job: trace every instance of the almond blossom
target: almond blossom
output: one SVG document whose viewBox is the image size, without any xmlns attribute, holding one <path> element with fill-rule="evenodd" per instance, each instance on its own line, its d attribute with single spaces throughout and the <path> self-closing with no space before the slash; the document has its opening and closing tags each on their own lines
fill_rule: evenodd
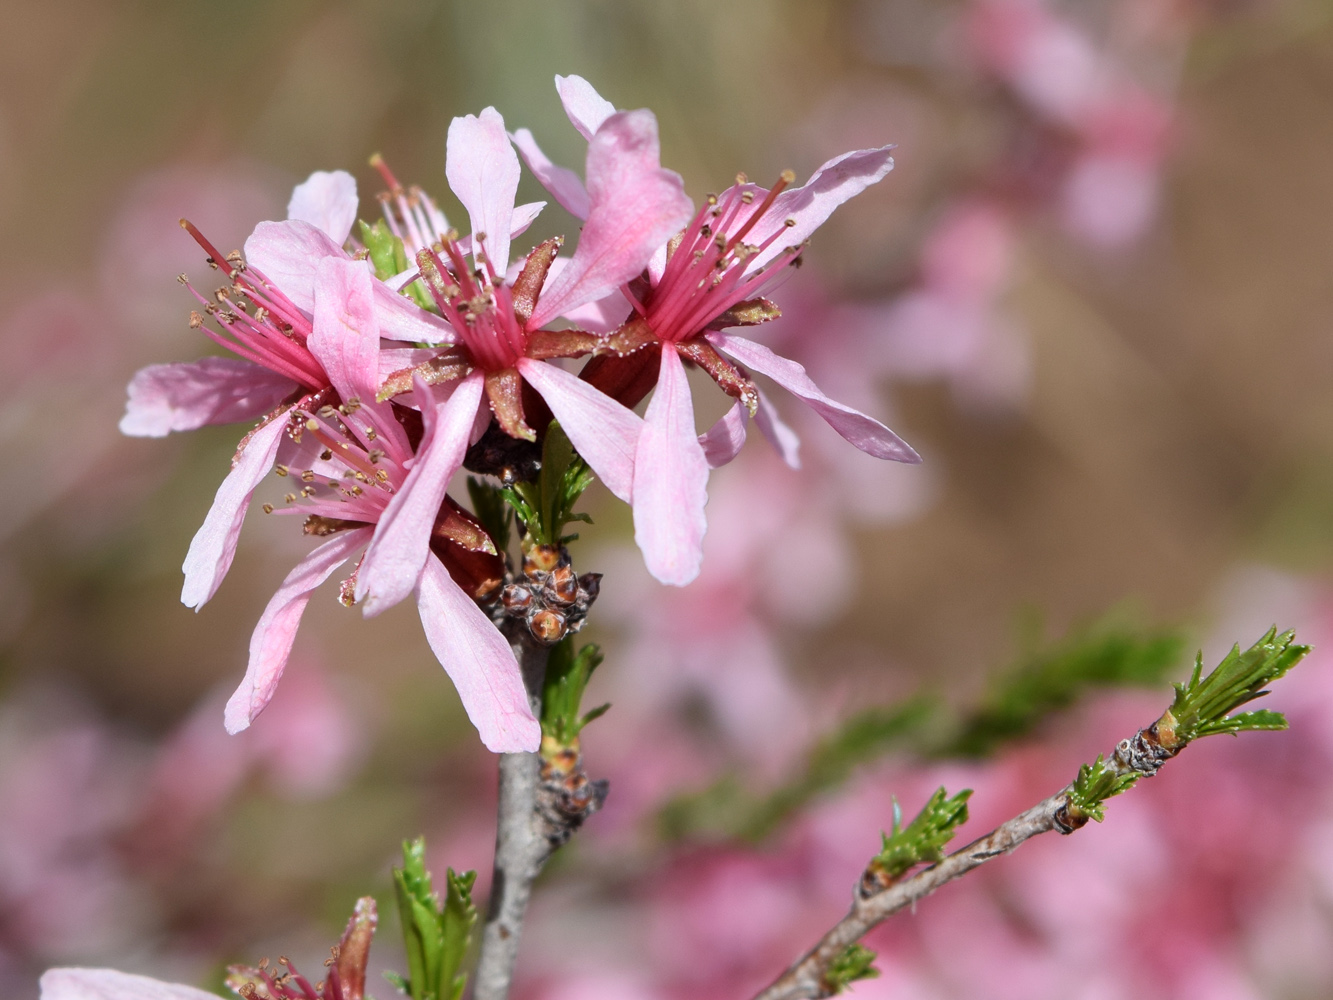
<svg viewBox="0 0 1333 1000">
<path fill-rule="evenodd" d="M 316 278 L 313 327 L 307 346 L 329 374 L 332 392 L 308 396 L 287 413 L 274 417 L 258 431 L 286 435 L 294 449 L 291 466 L 279 465 L 278 474 L 301 481 L 300 493 L 288 493 L 286 508 L 268 512 L 306 514 L 305 533 L 327 539 L 295 566 L 266 607 L 252 637 L 246 675 L 224 712 L 228 731 L 244 730 L 270 701 L 287 662 L 301 618 L 312 592 L 363 547 L 367 549 L 360 566 L 363 572 L 376 556 L 394 572 L 411 576 L 428 642 L 449 674 L 484 743 L 495 752 L 534 750 L 541 738 L 516 661 L 508 643 L 475 600 L 498 591 L 502 568 L 480 581 L 469 577 L 467 552 L 488 553 L 499 561 L 489 537 L 443 501 L 449 477 L 460 467 L 476 421 L 483 380 L 478 372 L 435 390 L 418 377 L 414 393 L 423 432 L 416 451 L 390 404 L 374 401 L 379 385 L 379 328 L 370 273 L 359 262 L 325 258 Z M 349 578 L 342 587 L 344 601 L 352 604 L 358 584 Z M 400 526 L 419 524 L 427 529 L 404 540 Z M 455 577 L 469 582 L 469 593 L 461 588 Z M 457 557 L 449 550 L 462 541 Z"/>
<path fill-rule="evenodd" d="M 515 225 L 515 198 L 521 170 L 499 113 L 490 107 L 477 116 L 455 118 L 448 132 L 446 172 L 451 187 L 468 212 L 474 233 L 466 245 L 451 231 L 416 253 L 417 271 L 404 284 L 420 278 L 455 336 L 450 348 L 415 367 L 392 374 L 378 394 L 385 399 L 407 390 L 416 378 L 435 386 L 475 385 L 475 410 L 467 417 L 483 428 L 493 414 L 504 434 L 532 441 L 537 435 L 527 422 L 524 385 L 531 387 L 609 490 L 624 500 L 631 498 L 634 459 L 643 422 L 629 409 L 546 359 L 585 355 L 602 346 L 600 337 L 580 331 L 541 330 L 546 321 L 604 297 L 642 271 L 656 248 L 685 222 L 690 208 L 679 176 L 659 166 L 657 125 L 650 111 L 625 112 L 610 117 L 588 151 L 589 213 L 576 254 L 556 275 L 549 274 L 560 240 L 549 240 L 530 253 L 510 287 L 503 279 L 509 267 L 509 241 L 492 234 L 510 233 Z M 372 615 L 404 598 L 417 583 L 433 520 L 454 466 L 413 472 L 380 521 L 357 581 L 355 596 Z M 401 189 L 388 171 L 391 203 L 408 205 L 396 227 L 410 232 L 411 202 L 399 203 Z"/>
<path fill-rule="evenodd" d="M 355 181 L 345 172 L 317 173 L 294 190 L 287 223 L 261 223 L 246 244 L 246 255 L 222 255 L 185 219 L 182 224 L 209 254 L 209 263 L 227 276 L 231 285 L 218 289 L 210 302 L 182 277 L 182 281 L 224 332 L 214 331 L 196 311 L 190 324 L 238 357 L 207 357 L 198 362 L 151 366 L 140 371 L 130 383 L 128 404 L 120 430 L 133 436 L 158 436 L 208 425 L 253 420 L 267 415 L 266 422 L 243 438 L 232 465 L 186 555 L 182 602 L 197 609 L 213 597 L 229 569 L 253 490 L 278 458 L 282 444 L 280 415 L 297 400 L 330 388 L 329 376 L 310 347 L 315 268 L 325 258 L 352 259 L 343 248 L 356 215 Z M 381 282 L 375 282 L 377 308 L 386 337 L 410 342 L 443 340 L 450 332 L 441 321 L 401 298 Z"/>
<path fill-rule="evenodd" d="M 826 396 L 800 366 L 756 342 L 725 332 L 726 328 L 759 324 L 780 314 L 775 304 L 762 297 L 798 259 L 808 237 L 842 204 L 892 170 L 891 146 L 846 153 L 823 164 L 804 186 L 788 189 L 795 176 L 786 171 L 771 190 L 741 178 L 720 195 L 708 197 L 684 229 L 658 247 L 645 272 L 596 304 L 609 323 L 616 352 L 592 359 L 581 377 L 630 407 L 656 386 L 634 457 L 636 473 L 631 494 L 636 538 L 651 572 L 662 582 L 684 586 L 699 573 L 709 468 L 730 461 L 744 441 L 746 420 L 751 416 L 792 465 L 796 463 L 794 440 L 749 376 L 749 369 L 767 376 L 808 404 L 844 438 L 875 458 L 918 463 L 918 454 L 882 423 Z M 511 137 L 538 178 L 562 205 L 579 217 L 590 209 L 591 180 L 586 190 L 574 173 L 550 163 L 526 129 Z M 584 79 L 557 76 L 556 85 L 570 121 L 593 145 L 616 112 Z M 684 361 L 698 365 L 738 402 L 704 437 L 696 433 Z"/>
</svg>

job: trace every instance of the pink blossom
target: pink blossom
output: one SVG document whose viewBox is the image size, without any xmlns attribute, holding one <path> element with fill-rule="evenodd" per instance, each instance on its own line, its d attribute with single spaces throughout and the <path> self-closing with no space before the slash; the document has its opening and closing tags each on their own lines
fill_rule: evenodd
<svg viewBox="0 0 1333 1000">
<path fill-rule="evenodd" d="M 630 406 L 658 384 L 634 457 L 635 477 L 632 492 L 636 537 L 652 574 L 663 582 L 683 586 L 699 574 L 709 460 L 706 443 L 716 462 L 730 460 L 743 438 L 744 416 L 754 416 L 786 454 L 795 455 L 790 441 L 782 437 L 766 400 L 761 400 L 745 369 L 766 375 L 805 402 L 851 443 L 876 457 L 909 462 L 920 461 L 915 452 L 883 424 L 829 398 L 809 379 L 803 368 L 756 343 L 721 330 L 770 319 L 777 310 L 760 297 L 798 256 L 807 238 L 841 204 L 881 178 L 893 167 L 888 147 L 847 153 L 824 164 L 804 186 L 785 191 L 793 177 L 786 175 L 771 191 L 742 180 L 702 206 L 670 245 L 659 244 L 644 278 L 615 289 L 597 307 L 603 316 L 631 316 L 616 335 L 626 346 L 621 357 L 595 358 L 582 377 Z M 693 428 L 693 408 L 681 358 L 700 365 L 726 391 L 744 403 L 701 441 Z M 556 84 L 571 122 L 590 142 L 590 152 L 618 113 L 580 77 L 557 77 Z M 535 174 L 567 208 L 579 215 L 585 205 L 575 175 L 552 165 L 525 129 L 513 137 Z M 591 205 L 601 189 L 590 172 L 587 193 Z M 574 303 L 558 300 L 557 310 L 569 317 Z"/>
<path fill-rule="evenodd" d="M 293 450 L 292 464 L 278 470 L 301 481 L 300 493 L 288 493 L 288 505 L 279 512 L 306 514 L 306 533 L 327 538 L 290 573 L 264 611 L 252 637 L 246 676 L 226 707 L 227 730 L 242 731 L 267 706 L 282 675 L 309 595 L 362 547 L 366 549 L 355 577 L 372 569 L 407 578 L 415 591 L 428 641 L 458 689 L 463 703 L 487 746 L 498 752 L 535 749 L 540 735 L 510 645 L 475 603 L 476 593 L 464 593 L 431 547 L 430 529 L 440 510 L 448 480 L 460 464 L 474 425 L 482 391 L 479 372 L 447 387 L 432 389 L 418 378 L 415 395 L 425 430 L 416 454 L 389 404 L 374 401 L 379 382 L 379 331 L 369 271 L 357 263 L 330 258 L 320 264 L 315 290 L 314 323 L 307 345 L 327 372 L 343 404 L 339 409 L 313 395 L 260 430 L 276 426 L 275 441 L 285 436 Z M 349 603 L 360 581 L 348 580 L 342 588 Z"/>
<path fill-rule="evenodd" d="M 147 977 L 106 969 L 61 968 L 50 970 L 43 975 L 41 981 L 41 1000 L 217 1000 L 216 994 L 179 984 L 166 983 Z"/>
</svg>

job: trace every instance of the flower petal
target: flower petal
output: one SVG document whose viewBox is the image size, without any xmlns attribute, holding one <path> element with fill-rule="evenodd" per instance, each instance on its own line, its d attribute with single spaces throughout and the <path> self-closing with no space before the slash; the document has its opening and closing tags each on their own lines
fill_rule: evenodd
<svg viewBox="0 0 1333 1000">
<path fill-rule="evenodd" d="M 293 219 L 281 222 L 260 222 L 246 242 L 243 250 L 246 262 L 257 269 L 293 303 L 307 312 L 313 311 L 316 274 L 320 261 L 328 257 L 348 258 L 347 253 L 322 230 L 307 222 Z"/>
<path fill-rule="evenodd" d="M 814 383 L 800 364 L 777 355 L 761 344 L 719 331 L 710 331 L 705 335 L 711 343 L 747 367 L 769 377 L 810 406 L 843 437 L 859 449 L 877 458 L 914 464 L 920 462 L 920 456 L 895 433 L 878 421 L 854 409 L 827 397 Z"/>
<path fill-rule="evenodd" d="M 684 587 L 698 575 L 702 557 L 702 542 L 706 529 L 704 507 L 707 501 L 708 462 L 695 431 L 691 396 L 684 367 L 673 345 L 664 345 L 657 387 L 647 409 L 635 459 L 633 506 L 635 537 L 650 573 L 663 583 Z"/>
<path fill-rule="evenodd" d="M 417 306 L 412 300 L 398 293 L 387 284 L 376 279 L 373 283 L 374 298 L 382 335 L 386 339 L 410 343 L 441 344 L 457 343 L 459 337 L 446 320 Z"/>
<path fill-rule="evenodd" d="M 893 168 L 892 144 L 880 148 L 852 151 L 829 160 L 816 171 L 805 185 L 780 192 L 770 208 L 745 238 L 746 242 L 757 246 L 774 233 L 785 228 L 785 232 L 746 266 L 751 273 L 777 257 L 787 248 L 799 245 L 830 217 L 836 208 L 881 179 Z M 793 226 L 785 226 L 788 219 L 796 220 Z"/>
<path fill-rule="evenodd" d="M 604 394 L 587 382 L 552 364 L 521 357 L 516 364 L 524 378 L 542 397 L 579 453 L 613 494 L 627 502 L 631 500 L 635 457 L 643 422 L 635 413 Z"/>
<path fill-rule="evenodd" d="M 487 107 L 479 116 L 455 117 L 449 128 L 447 141 L 446 174 L 450 187 L 469 213 L 473 238 L 486 233 L 485 250 L 496 272 L 502 275 L 508 264 L 511 228 L 516 194 L 521 172 L 518 158 L 509 141 L 502 116 L 492 107 Z"/>
<path fill-rule="evenodd" d="M 330 257 L 350 261 L 350 256 L 325 233 L 311 224 L 298 220 L 288 220 L 284 222 L 261 222 L 247 240 L 244 249 L 245 258 L 298 307 L 309 313 L 314 309 L 316 275 L 320 261 Z M 382 334 L 385 338 L 407 342 L 439 344 L 455 342 L 458 338 L 446 321 L 420 308 L 379 280 L 374 280 L 373 288 Z"/>
<path fill-rule="evenodd" d="M 511 134 L 511 139 L 534 176 L 562 207 L 581 220 L 587 218 L 590 206 L 588 193 L 581 178 L 573 170 L 554 164 L 541 150 L 529 129 L 521 128 Z"/>
<path fill-rule="evenodd" d="M 358 205 L 356 182 L 352 175 L 344 171 L 316 171 L 303 183 L 295 188 L 288 206 L 288 219 L 306 222 L 321 230 L 340 246 L 346 242 L 357 215 Z"/>
<path fill-rule="evenodd" d="M 589 144 L 586 172 L 591 207 L 571 263 L 547 284 L 527 328 L 536 329 L 567 311 L 605 296 L 641 273 L 654 252 L 689 221 L 693 208 L 679 175 L 660 166 L 660 152 L 656 120 L 650 111 L 618 112 L 606 120 Z"/>
<path fill-rule="evenodd" d="M 317 272 L 312 327 L 307 343 L 309 350 L 322 365 L 344 402 L 354 397 L 367 403 L 376 399 L 379 386 L 379 365 L 380 331 L 374 303 L 371 275 L 360 262 L 335 258 L 327 258 L 320 262 Z"/>
<path fill-rule="evenodd" d="M 372 531 L 368 526 L 340 533 L 310 552 L 287 576 L 264 610 L 251 637 L 248 664 L 243 680 L 226 705 L 224 723 L 228 733 L 236 734 L 246 729 L 270 702 L 287 663 L 301 619 L 311 594 L 360 547 L 369 541 Z"/>
<path fill-rule="evenodd" d="M 53 968 L 44 973 L 40 981 L 40 1000 L 218 1000 L 217 995 L 185 985 L 168 983 L 149 978 L 108 969 L 76 968 Z"/>
<path fill-rule="evenodd" d="M 598 333 L 609 333 L 621 327 L 633 310 L 632 304 L 618 288 L 603 297 L 565 311 L 562 315 L 569 323 L 581 330 Z M 557 257 L 552 263 L 545 282 L 550 285 L 554 279 L 571 262 L 569 257 Z"/>
<path fill-rule="evenodd" d="M 358 574 L 355 596 L 367 617 L 377 615 L 412 593 L 427 557 L 432 527 L 451 478 L 461 465 L 482 397 L 484 375 L 478 370 L 455 384 L 452 393 L 442 400 L 418 377 L 414 381 L 425 427 L 416 459 L 402 486 L 382 514 Z"/>
<path fill-rule="evenodd" d="M 781 418 L 776 408 L 761 389 L 757 389 L 758 403 L 755 415 L 755 421 L 761 432 L 777 451 L 782 460 L 792 469 L 801 469 L 801 464 L 799 455 L 800 441 L 797 435 Z"/>
<path fill-rule="evenodd" d="M 453 682 L 466 711 L 488 749 L 498 753 L 535 752 L 540 742 L 540 728 L 532 711 L 518 664 L 508 643 L 477 604 L 460 589 L 436 555 L 429 552 L 417 586 L 418 607 L 426 639 Z"/>
<path fill-rule="evenodd" d="M 563 76 L 555 75 L 555 84 L 566 113 L 574 127 L 589 141 L 609 117 L 616 113 L 615 107 L 601 96 L 586 79 L 576 75 Z"/>
<path fill-rule="evenodd" d="M 233 461 L 233 468 L 221 484 L 203 523 L 193 538 L 182 567 L 185 577 L 181 598 L 185 605 L 198 609 L 214 595 L 232 562 L 244 518 L 254 489 L 272 467 L 287 424 L 287 415 L 286 411 L 252 432 Z"/>
<path fill-rule="evenodd" d="M 226 357 L 206 357 L 196 362 L 147 366 L 136 373 L 129 384 L 126 411 L 119 424 L 121 432 L 130 436 L 161 437 L 173 431 L 193 430 L 202 426 L 256 420 L 300 387 L 292 380 L 246 360 Z"/>
<path fill-rule="evenodd" d="M 730 462 L 737 456 L 745 441 L 748 421 L 748 412 L 743 402 L 737 401 L 705 434 L 699 436 L 699 442 L 703 449 L 705 457 L 710 468 L 717 468 Z"/>
</svg>

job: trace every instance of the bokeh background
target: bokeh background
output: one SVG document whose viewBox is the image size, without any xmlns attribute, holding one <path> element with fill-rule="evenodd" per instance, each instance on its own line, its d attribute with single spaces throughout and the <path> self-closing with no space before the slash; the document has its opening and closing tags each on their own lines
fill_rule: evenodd
<svg viewBox="0 0 1333 1000">
<path fill-rule="evenodd" d="M 118 434 L 126 380 L 141 365 L 208 354 L 175 275 L 205 268 L 176 219 L 186 215 L 226 251 L 284 209 L 291 187 L 318 168 L 355 174 L 367 220 L 378 216 L 373 151 L 460 216 L 443 183 L 444 137 L 450 118 L 493 104 L 570 166 L 583 156 L 551 85 L 554 73 L 581 73 L 617 106 L 657 111 L 664 156 L 697 199 L 743 172 L 762 183 L 854 148 L 898 142 L 897 169 L 818 232 L 800 272 L 776 294 L 787 314 L 759 335 L 804 363 L 830 393 L 884 417 L 925 456 L 921 468 L 883 467 L 785 405 L 804 441 L 801 473 L 783 468 L 758 440 L 712 480 L 704 577 L 684 592 L 658 587 L 640 569 L 624 510 L 596 491 L 577 564 L 608 574 L 588 632 L 609 654 L 591 695 L 614 706 L 584 737 L 590 771 L 612 778 L 612 799 L 542 880 L 519 989 L 530 1000 L 664 1000 L 750 996 L 838 916 L 898 797 L 910 814 L 937 784 L 975 788 L 973 833 L 1057 789 L 1085 759 L 1157 715 L 1164 694 L 1082 682 L 1181 676 L 1194 645 L 1213 658 L 1275 622 L 1318 644 L 1333 620 L 1333 7 L 1313 0 L 554 0 L 550 2 L 6 0 L 0 23 L 0 409 L 6 484 L 0 550 L 0 995 L 29 1000 L 49 964 L 109 965 L 218 989 L 224 964 L 284 953 L 317 968 L 358 894 L 377 894 L 384 915 L 375 968 L 403 968 L 387 875 L 400 840 L 426 833 L 433 865 L 489 870 L 494 774 L 406 604 L 370 622 L 317 594 L 278 699 L 244 736 L 224 735 L 220 705 L 243 673 L 249 630 L 305 542 L 289 522 L 252 515 L 227 584 L 197 616 L 178 603 L 179 564 L 236 444 L 234 427 L 145 441 Z M 884 976 L 856 987 L 856 997 L 1305 998 L 1333 993 L 1333 674 L 1319 650 L 1273 698 L 1295 729 L 1197 748 L 1076 838 L 1036 844 L 899 917 L 874 939 Z M 1004 707 L 1014 663 L 1039 677 L 1035 707 L 997 735 L 965 747 L 948 734 Z M 804 779 L 809 803 L 754 832 L 746 806 Z M 882 724 L 867 744 L 835 739 L 870 707 Z M 576 230 L 553 203 L 526 238 Z M 890 723 L 894 704 L 929 697 L 918 723 Z"/>
</svg>

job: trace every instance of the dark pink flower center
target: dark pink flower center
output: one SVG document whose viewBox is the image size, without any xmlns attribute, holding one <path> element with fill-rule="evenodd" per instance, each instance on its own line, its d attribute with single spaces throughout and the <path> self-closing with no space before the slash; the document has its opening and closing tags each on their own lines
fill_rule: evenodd
<svg viewBox="0 0 1333 1000">
<path fill-rule="evenodd" d="M 455 235 L 451 233 L 437 247 L 444 252 L 452 266 L 446 266 L 435 247 L 418 256 L 424 281 L 442 314 L 458 334 L 476 366 L 489 373 L 511 368 L 527 351 L 527 334 L 515 315 L 511 290 L 498 280 L 491 264 L 484 254 L 479 255 L 483 266 L 470 270 Z M 484 246 L 486 236 L 482 233 L 473 235 L 474 244 Z"/>
<path fill-rule="evenodd" d="M 708 324 L 739 303 L 756 296 L 780 272 L 770 264 L 747 272 L 752 259 L 767 249 L 785 233 L 781 227 L 757 246 L 745 243 L 744 238 L 770 210 L 778 194 L 795 178 L 791 171 L 784 171 L 776 185 L 764 195 L 757 208 L 753 207 L 757 194 L 764 190 L 741 179 L 719 197 L 710 196 L 678 240 L 659 282 L 652 290 L 645 305 L 634 304 L 659 339 L 676 343 L 698 335 Z M 788 263 L 799 253 L 799 246 L 777 260 Z"/>
<path fill-rule="evenodd" d="M 327 387 L 330 381 L 321 364 L 305 346 L 312 329 L 310 320 L 260 272 L 248 266 L 237 252 L 225 257 L 187 220 L 182 219 L 179 224 L 208 252 L 208 266 L 221 270 L 231 281 L 231 285 L 217 288 L 211 300 L 198 292 L 183 274 L 178 278 L 204 307 L 204 313 L 217 319 L 223 333 L 208 327 L 198 312 L 191 314 L 191 327 L 202 330 L 212 340 L 241 357 L 288 377 L 314 391 Z"/>
</svg>

